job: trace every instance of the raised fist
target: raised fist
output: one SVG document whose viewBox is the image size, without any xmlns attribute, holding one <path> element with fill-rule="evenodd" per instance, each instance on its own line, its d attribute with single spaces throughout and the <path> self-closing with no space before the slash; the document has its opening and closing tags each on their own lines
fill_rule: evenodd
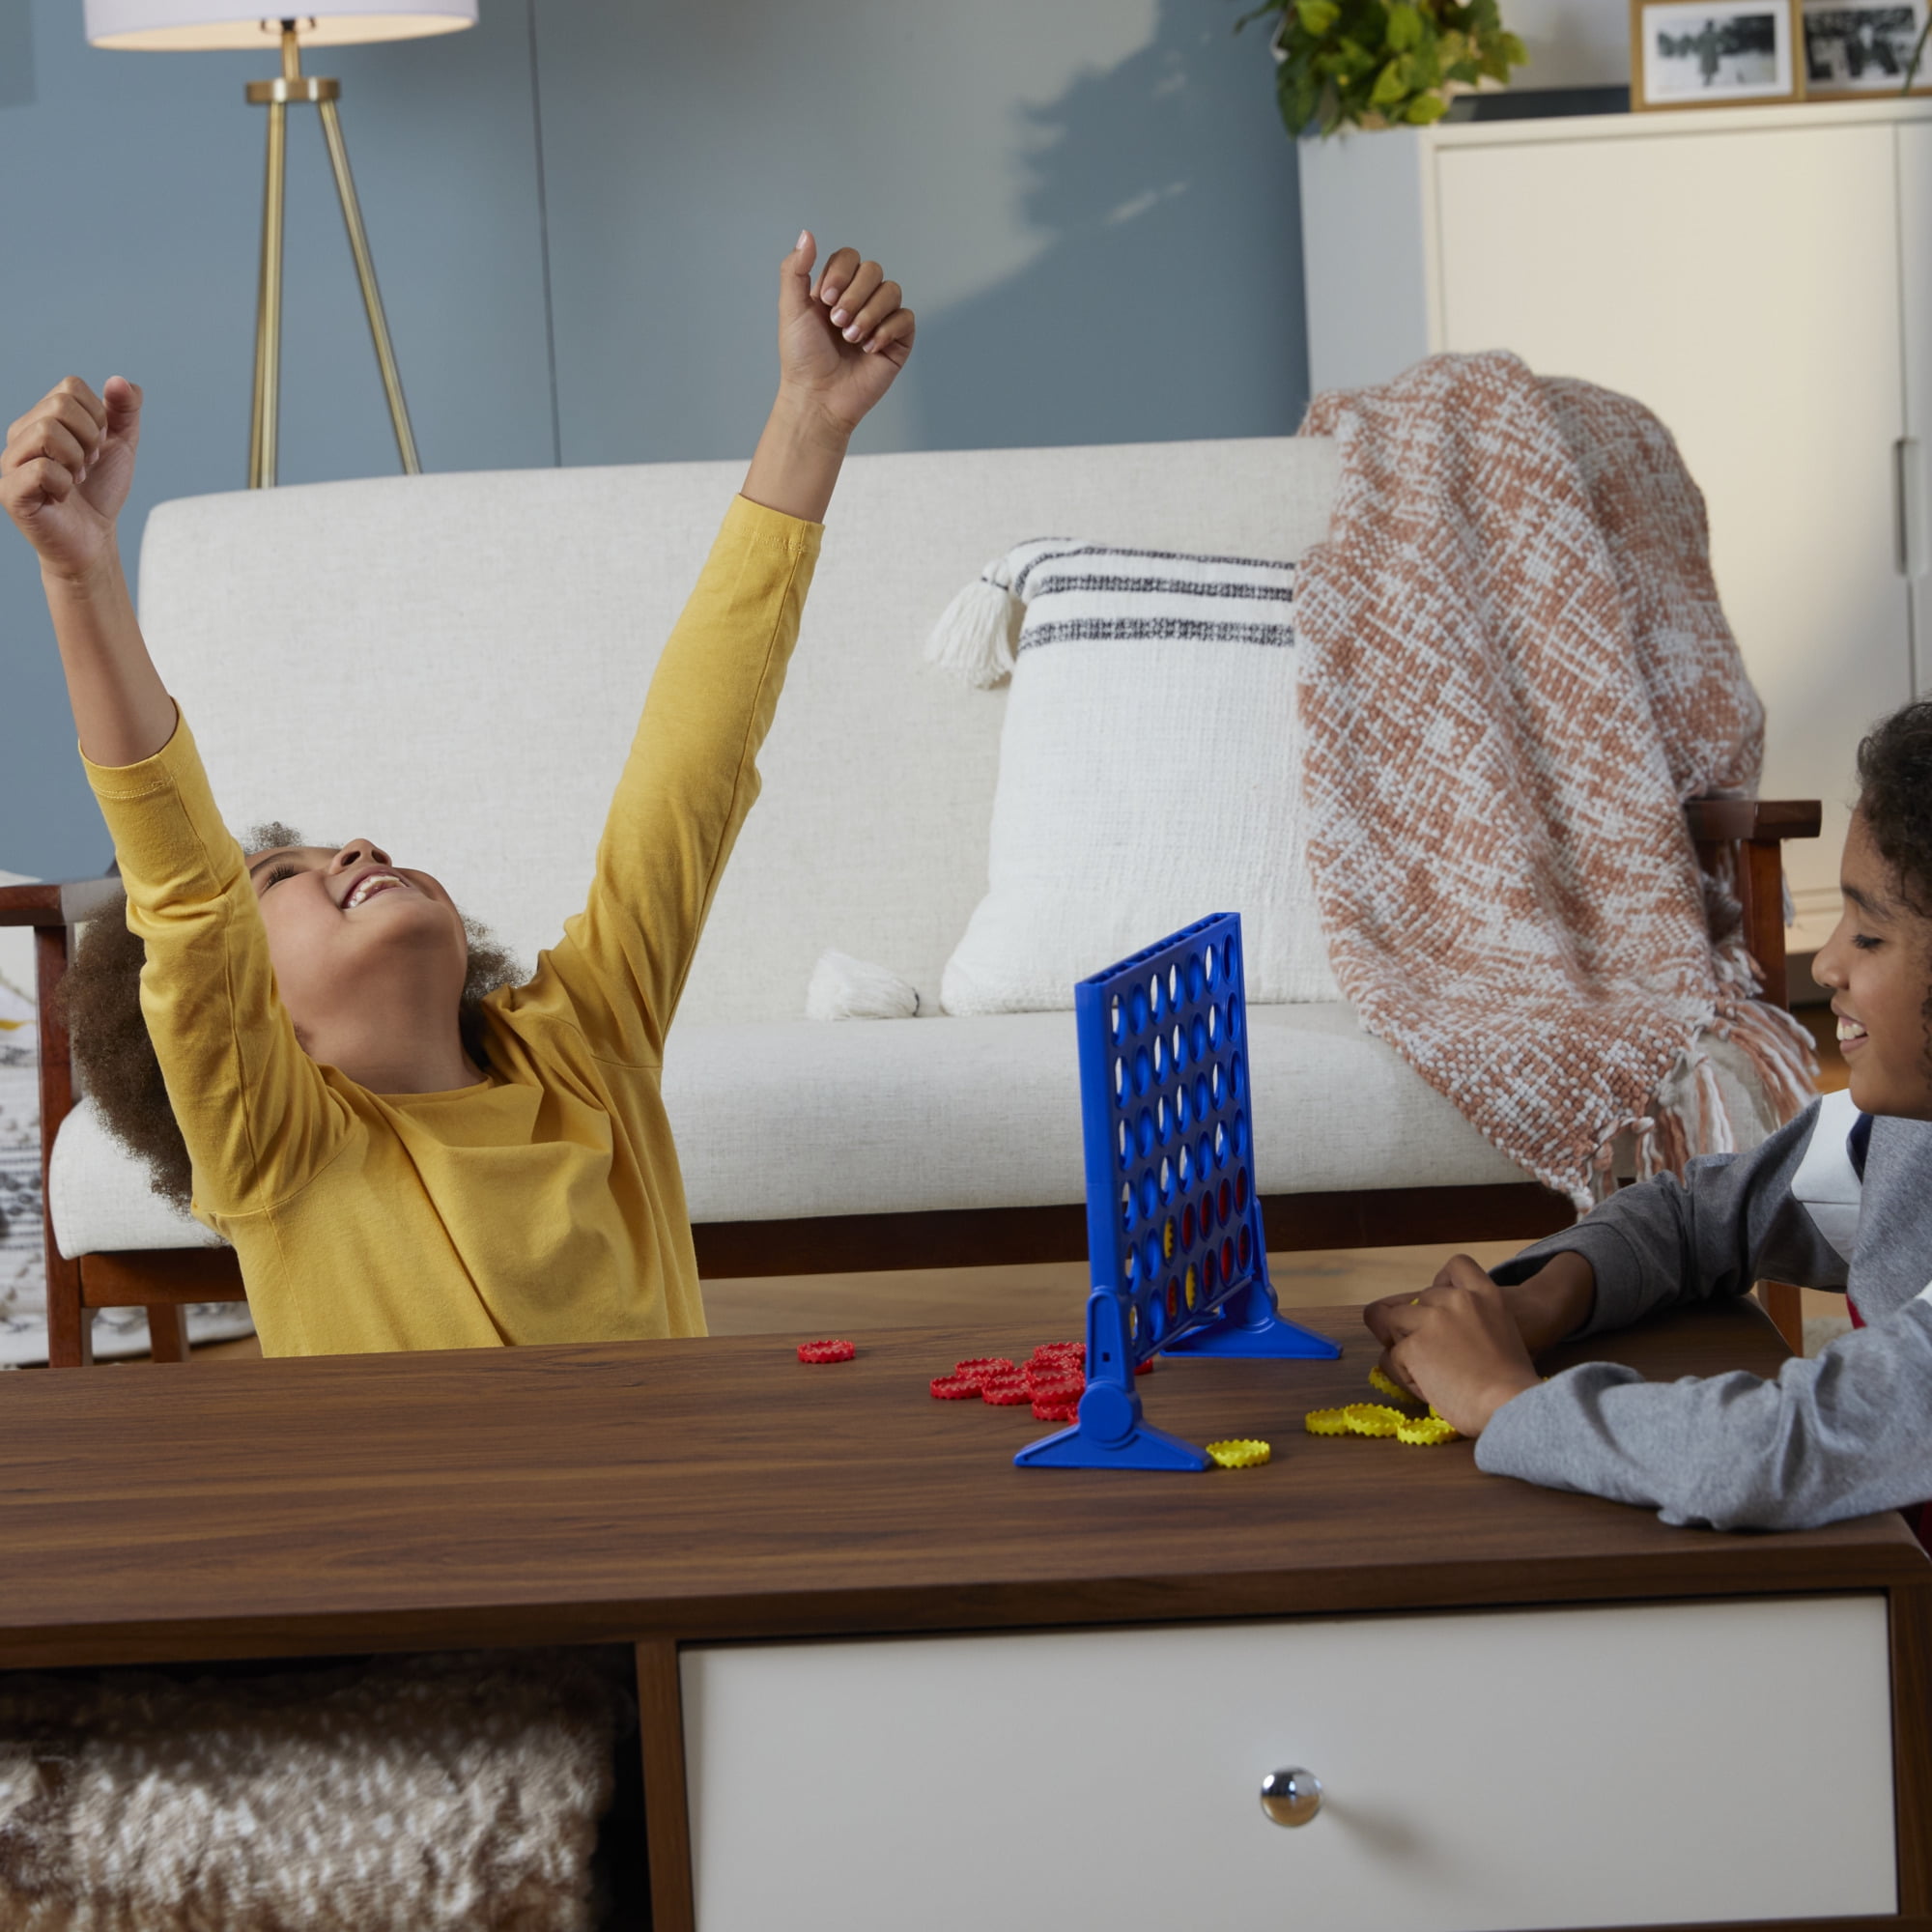
<svg viewBox="0 0 1932 1932">
<path fill-rule="evenodd" d="M 901 288 L 886 278 L 880 265 L 849 247 L 838 249 L 825 264 L 814 285 L 811 274 L 817 244 L 808 230 L 785 260 L 781 270 L 780 347 L 781 389 L 814 405 L 849 433 L 882 397 L 912 352 L 915 315 L 901 304 Z"/>
<path fill-rule="evenodd" d="M 121 377 L 110 378 L 99 396 L 77 377 L 68 377 L 10 427 L 0 465 L 0 503 L 41 555 L 43 568 L 65 578 L 82 578 L 114 553 L 115 524 L 132 481 L 142 401 L 141 390 Z"/>
</svg>

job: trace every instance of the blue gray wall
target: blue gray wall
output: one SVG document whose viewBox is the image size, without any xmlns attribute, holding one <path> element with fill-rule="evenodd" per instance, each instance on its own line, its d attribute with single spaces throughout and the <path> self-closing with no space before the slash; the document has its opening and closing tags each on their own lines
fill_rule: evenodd
<svg viewBox="0 0 1932 1932">
<path fill-rule="evenodd" d="M 1258 29 L 1234 38 L 1235 0 L 483 0 L 480 26 L 447 39 L 311 55 L 344 82 L 344 118 L 424 463 L 434 470 L 748 455 L 772 387 L 772 270 L 802 221 L 888 260 L 922 316 L 919 354 L 864 436 L 869 449 L 996 446 L 1272 434 L 1293 429 L 1305 398 L 1305 355 L 1294 153 L 1273 113 L 1270 66 Z M 78 0 L 0 0 L 0 419 L 12 418 L 64 373 L 131 375 L 149 393 L 139 477 L 123 534 L 130 553 L 147 507 L 166 497 L 237 488 L 244 478 L 263 119 L 241 96 L 270 56 L 100 53 L 83 43 Z M 292 483 L 391 471 L 393 451 L 317 129 L 293 113 L 281 480 Z M 0 867 L 52 877 L 99 871 L 109 851 L 78 766 L 31 552 L 0 528 Z"/>
</svg>

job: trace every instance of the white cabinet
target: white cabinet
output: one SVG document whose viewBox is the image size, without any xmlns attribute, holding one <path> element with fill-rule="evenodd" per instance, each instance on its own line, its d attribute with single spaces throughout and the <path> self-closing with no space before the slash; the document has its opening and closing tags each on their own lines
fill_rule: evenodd
<svg viewBox="0 0 1932 1932">
<path fill-rule="evenodd" d="M 1312 382 L 1317 389 L 1382 381 L 1430 352 L 1511 348 L 1541 373 L 1578 376 L 1638 397 L 1670 427 L 1708 500 L 1717 583 L 1767 712 L 1766 795 L 1825 800 L 1824 838 L 1786 849 L 1802 923 L 1793 947 L 1815 945 L 1836 912 L 1835 877 L 1859 735 L 1932 676 L 1932 561 L 1918 452 L 1932 442 L 1932 103 L 1918 101 L 1463 125 L 1301 144 Z"/>
<path fill-rule="evenodd" d="M 1444 1932 L 1890 1914 L 1896 1910 L 1887 1600 L 1877 1595 L 685 1649 L 680 1667 L 697 1932 L 978 1932 L 986 1925 L 1239 1932 Z M 1258 1802 L 1264 1776 L 1292 1767 L 1312 1770 L 1324 1787 L 1320 1812 L 1293 1830 L 1269 1821 Z"/>
</svg>

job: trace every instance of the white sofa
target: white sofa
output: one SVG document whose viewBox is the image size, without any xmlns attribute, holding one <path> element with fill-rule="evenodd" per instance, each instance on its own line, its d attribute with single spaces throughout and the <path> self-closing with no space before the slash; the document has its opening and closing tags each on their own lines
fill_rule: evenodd
<svg viewBox="0 0 1932 1932">
<path fill-rule="evenodd" d="M 729 866 L 669 1043 L 665 1083 L 706 1273 L 903 1264 L 914 1254 L 889 1228 L 923 1228 L 925 1259 L 989 1259 L 1045 1245 L 1079 1253 L 1083 1171 L 1071 1011 L 982 1018 L 940 1016 L 940 972 L 982 891 L 1005 696 L 965 690 L 921 659 L 934 617 L 986 558 L 1030 536 L 1062 533 L 1288 560 L 1323 535 L 1338 467 L 1327 441 L 1268 439 L 1090 448 L 892 455 L 854 459 L 840 484 L 790 678 L 762 762 L 765 789 Z M 528 960 L 582 899 L 606 805 L 657 656 L 743 470 L 735 462 L 384 479 L 175 500 L 154 511 L 142 542 L 139 601 L 153 651 L 195 729 L 231 825 L 279 817 L 317 840 L 367 835 L 440 876 L 460 902 Z M 1256 1008 L 1251 1051 L 1257 1179 L 1264 1197 L 1360 1203 L 1347 1233 L 1330 1213 L 1296 1232 L 1271 1208 L 1274 1245 L 1534 1234 L 1564 1211 L 1339 1005 Z M 157 1202 L 84 1103 L 61 1127 L 49 1178 L 53 1224 L 65 1257 L 193 1247 L 212 1237 Z M 807 981 L 828 947 L 890 967 L 920 989 L 923 1018 L 828 1023 L 803 1018 Z M 1469 1189 L 1470 1212 L 1397 1224 L 1378 1211 L 1388 1190 Z M 1057 1210 L 1001 1220 L 1017 1236 L 947 1242 L 948 1210 Z M 745 1235 L 782 1224 L 790 1241 L 762 1249 Z"/>
</svg>

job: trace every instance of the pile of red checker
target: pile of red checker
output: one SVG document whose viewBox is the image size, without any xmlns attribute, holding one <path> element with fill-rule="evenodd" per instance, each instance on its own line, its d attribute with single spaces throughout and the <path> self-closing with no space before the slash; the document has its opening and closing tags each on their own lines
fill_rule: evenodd
<svg viewBox="0 0 1932 1932">
<path fill-rule="evenodd" d="M 951 1372 L 930 1380 L 932 1397 L 946 1402 L 978 1399 L 996 1407 L 1031 1404 L 1033 1415 L 1040 1421 L 1071 1422 L 1077 1419 L 1079 1401 L 1085 1387 L 1085 1344 L 1077 1342 L 1041 1344 L 1023 1367 L 1005 1357 L 969 1358 L 956 1363 Z"/>
</svg>

